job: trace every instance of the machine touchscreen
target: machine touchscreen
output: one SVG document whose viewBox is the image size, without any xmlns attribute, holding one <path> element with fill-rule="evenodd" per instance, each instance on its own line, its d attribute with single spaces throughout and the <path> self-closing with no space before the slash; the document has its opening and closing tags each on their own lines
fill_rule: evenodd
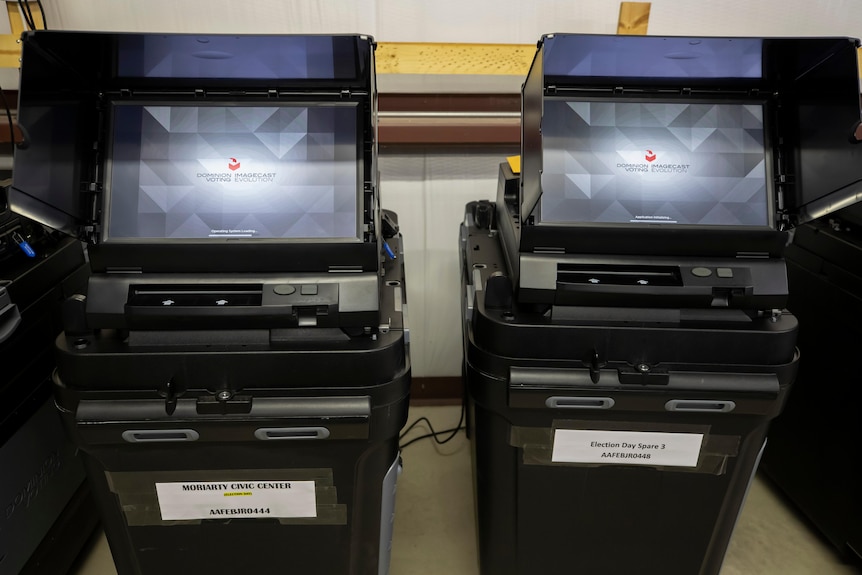
<svg viewBox="0 0 862 575">
<path fill-rule="evenodd" d="M 539 223 L 560 224 L 575 223 L 766 227 L 771 225 L 770 158 L 765 140 L 764 120 L 765 108 L 761 102 L 618 101 L 559 98 L 545 101 L 542 122 L 543 153 L 542 190 Z"/>
<path fill-rule="evenodd" d="M 358 110 L 356 104 L 246 103 L 197 104 L 181 103 L 116 103 L 111 112 L 110 145 L 106 170 L 104 241 L 167 240 L 269 239 L 359 241 L 359 202 L 362 178 L 358 133 Z"/>
</svg>

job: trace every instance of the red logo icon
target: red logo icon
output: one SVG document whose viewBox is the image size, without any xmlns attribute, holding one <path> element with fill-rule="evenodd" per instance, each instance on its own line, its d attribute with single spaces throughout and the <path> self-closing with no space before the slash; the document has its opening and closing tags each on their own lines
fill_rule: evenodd
<svg viewBox="0 0 862 575">
<path fill-rule="evenodd" d="M 645 158 L 647 162 L 652 162 L 657 159 L 657 155 L 651 150 L 646 150 L 646 153 Z"/>
<path fill-rule="evenodd" d="M 230 158 L 230 161 L 228 165 L 228 168 L 233 171 L 237 170 L 240 166 L 240 162 L 235 158 Z"/>
</svg>

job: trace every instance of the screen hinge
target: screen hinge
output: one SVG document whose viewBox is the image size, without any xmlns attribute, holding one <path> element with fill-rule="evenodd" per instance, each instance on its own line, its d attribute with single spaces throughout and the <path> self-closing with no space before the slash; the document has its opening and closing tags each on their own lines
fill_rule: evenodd
<svg viewBox="0 0 862 575">
<path fill-rule="evenodd" d="M 87 214 L 88 222 L 80 226 L 79 239 L 91 244 L 96 244 L 100 241 L 101 231 L 101 226 L 99 223 L 99 196 L 102 191 L 102 185 L 100 182 L 92 181 L 83 183 L 83 193 L 89 194 L 89 213 Z"/>
<path fill-rule="evenodd" d="M 786 173 L 782 172 L 775 177 L 776 184 L 781 185 L 788 185 L 793 184 L 793 180 L 792 176 Z"/>
<path fill-rule="evenodd" d="M 106 273 L 111 274 L 139 274 L 143 273 L 142 268 L 138 267 L 106 267 Z"/>
<path fill-rule="evenodd" d="M 352 94 L 351 90 L 347 89 L 342 89 L 340 93 L 341 97 L 344 99 L 350 99 L 352 95 Z"/>
<path fill-rule="evenodd" d="M 784 167 L 783 156 L 779 153 L 776 164 L 777 173 L 774 179 L 776 194 L 775 200 L 776 204 L 775 208 L 776 226 L 777 230 L 785 230 L 794 226 L 792 219 L 792 215 L 789 210 L 786 202 L 789 191 L 794 185 L 793 176 L 785 172 Z"/>
<path fill-rule="evenodd" d="M 97 224 L 89 224 L 81 226 L 79 234 L 79 239 L 89 244 L 99 244 L 101 233 L 101 227 Z"/>
</svg>

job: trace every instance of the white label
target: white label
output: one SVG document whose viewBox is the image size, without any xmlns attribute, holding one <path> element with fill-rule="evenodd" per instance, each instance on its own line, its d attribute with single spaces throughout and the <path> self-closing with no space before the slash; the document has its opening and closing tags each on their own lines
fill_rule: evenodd
<svg viewBox="0 0 862 575">
<path fill-rule="evenodd" d="M 593 463 L 664 466 L 696 467 L 704 434 L 655 432 L 642 432 L 556 429 L 554 438 L 552 462 Z"/>
<path fill-rule="evenodd" d="M 226 519 L 231 518 L 316 518 L 315 481 L 269 481 L 186 482 L 156 483 L 156 487 L 162 520 Z"/>
</svg>

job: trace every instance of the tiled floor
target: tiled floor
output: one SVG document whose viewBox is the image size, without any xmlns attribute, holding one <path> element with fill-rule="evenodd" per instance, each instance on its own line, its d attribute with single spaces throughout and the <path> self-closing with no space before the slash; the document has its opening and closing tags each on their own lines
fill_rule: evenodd
<svg viewBox="0 0 862 575">
<path fill-rule="evenodd" d="M 439 447 L 429 440 L 418 441 L 403 451 L 404 470 L 399 481 L 391 569 L 391 575 L 478 575 L 474 528 L 469 445 L 462 432 L 452 442 Z M 721 575 L 850 575 L 860 572 L 841 562 L 834 552 L 786 503 L 763 478 L 758 477 L 752 487 L 734 533 Z M 104 536 L 101 532 L 73 575 L 116 575 Z M 459 407 L 411 407 L 410 421 L 424 415 L 432 421 L 436 429 L 446 429 L 458 421 Z M 413 433 L 418 435 L 427 430 L 419 426 Z"/>
</svg>

